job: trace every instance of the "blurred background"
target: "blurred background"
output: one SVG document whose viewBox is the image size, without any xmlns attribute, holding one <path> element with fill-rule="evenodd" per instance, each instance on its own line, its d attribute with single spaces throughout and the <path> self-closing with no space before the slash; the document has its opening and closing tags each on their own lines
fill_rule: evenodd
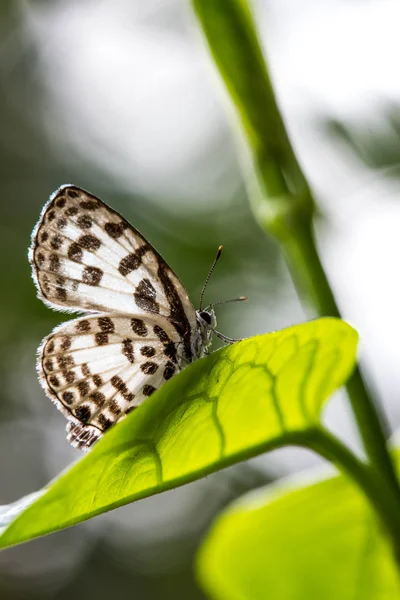
<svg viewBox="0 0 400 600">
<path fill-rule="evenodd" d="M 207 291 L 208 302 L 245 294 L 250 298 L 248 304 L 219 307 L 219 329 L 231 337 L 245 337 L 283 327 L 312 317 L 303 313 L 276 243 L 266 238 L 251 218 L 240 160 L 243 152 L 225 92 L 206 50 L 189 4 L 184 0 L 3 0 L 0 4 L 0 377 L 0 505 L 37 490 L 80 455 L 65 442 L 65 421 L 42 392 L 35 374 L 35 353 L 42 338 L 67 317 L 48 309 L 37 299 L 27 258 L 30 233 L 49 194 L 64 182 L 86 188 L 118 210 L 144 234 L 179 275 L 197 307 L 200 290 L 219 243 L 226 249 Z M 400 293 L 398 260 L 400 255 L 400 80 L 398 73 L 400 7 L 396 0 L 259 0 L 252 4 L 268 57 L 278 96 L 296 151 L 318 199 L 320 211 L 316 229 L 321 254 L 344 317 L 360 331 L 362 361 L 370 382 L 384 404 L 393 430 L 399 425 L 400 355 Z M 194 578 L 192 564 L 197 545 L 220 508 L 245 491 L 320 462 L 306 451 L 287 449 L 231 468 L 188 486 L 125 507 L 68 530 L 0 554 L 0 599 L 37 600 L 73 598 L 203 599 Z M 344 397 L 338 393 L 324 415 L 328 426 L 355 448 L 359 445 Z"/>
</svg>

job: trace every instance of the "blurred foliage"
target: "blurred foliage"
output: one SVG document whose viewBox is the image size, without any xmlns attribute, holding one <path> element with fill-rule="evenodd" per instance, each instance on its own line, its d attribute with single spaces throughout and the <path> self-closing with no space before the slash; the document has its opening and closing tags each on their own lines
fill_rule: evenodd
<svg viewBox="0 0 400 600">
<path fill-rule="evenodd" d="M 341 120 L 328 118 L 323 123 L 323 127 L 331 139 L 339 143 L 348 150 L 365 166 L 369 169 L 379 171 L 385 176 L 397 179 L 400 177 L 400 105 L 395 102 L 378 105 L 374 115 L 374 120 L 368 124 L 368 119 L 363 118 L 360 122 L 354 119 Z"/>
<path fill-rule="evenodd" d="M 282 600 L 300 600 L 312 598 L 351 600 L 355 598 L 395 600 L 400 596 L 400 584 L 396 567 L 387 541 L 365 496 L 348 478 L 342 475 L 310 483 L 316 476 L 293 478 L 286 483 L 277 483 L 251 493 L 237 501 L 218 517 L 201 548 L 198 559 L 199 576 L 212 598 L 227 600 L 278 598 Z"/>
</svg>

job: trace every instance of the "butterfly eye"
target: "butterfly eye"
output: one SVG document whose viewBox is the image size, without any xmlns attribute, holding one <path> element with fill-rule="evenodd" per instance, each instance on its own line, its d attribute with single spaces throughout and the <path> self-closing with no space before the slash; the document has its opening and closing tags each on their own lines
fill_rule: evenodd
<svg viewBox="0 0 400 600">
<path fill-rule="evenodd" d="M 205 311 L 201 311 L 200 313 L 200 317 L 208 324 L 211 325 L 211 317 L 210 313 L 209 313 Z"/>
</svg>

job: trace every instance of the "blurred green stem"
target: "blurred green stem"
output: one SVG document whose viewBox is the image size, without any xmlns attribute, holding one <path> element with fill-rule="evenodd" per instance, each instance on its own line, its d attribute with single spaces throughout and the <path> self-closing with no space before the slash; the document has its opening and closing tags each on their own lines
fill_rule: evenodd
<svg viewBox="0 0 400 600">
<path fill-rule="evenodd" d="M 312 226 L 315 209 L 314 198 L 293 150 L 277 105 L 266 65 L 246 0 L 191 0 L 217 66 L 238 112 L 252 157 L 261 191 L 251 198 L 254 215 L 264 230 L 277 239 L 284 253 L 299 294 L 308 308 L 310 304 L 318 315 L 341 316 L 317 251 Z M 382 416 L 370 395 L 358 369 L 347 384 L 347 391 L 365 448 L 373 469 L 382 473 L 395 494 L 400 514 L 400 489 L 386 445 L 387 434 Z"/>
</svg>

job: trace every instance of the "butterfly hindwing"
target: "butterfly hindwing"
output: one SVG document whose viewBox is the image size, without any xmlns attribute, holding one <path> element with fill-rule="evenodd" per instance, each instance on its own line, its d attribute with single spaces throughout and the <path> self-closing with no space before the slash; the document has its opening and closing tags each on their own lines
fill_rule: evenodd
<svg viewBox="0 0 400 600">
<path fill-rule="evenodd" d="M 180 335 L 185 338 L 186 353 L 191 355 L 190 336 L 196 325 L 195 311 L 181 282 L 147 240 L 121 216 L 98 198 L 72 185 L 62 186 L 45 205 L 32 237 L 30 256 L 35 281 L 42 299 L 52 307 L 69 311 L 99 311 L 144 314 L 158 314 L 170 318 Z"/>
<path fill-rule="evenodd" d="M 38 369 L 45 391 L 70 421 L 67 427 L 69 441 L 78 448 L 88 447 L 100 437 L 103 432 L 134 409 L 180 369 L 182 342 L 175 329 L 165 317 L 158 315 L 124 315 L 109 313 L 103 313 L 69 321 L 57 328 L 42 344 L 38 360 Z"/>
</svg>

